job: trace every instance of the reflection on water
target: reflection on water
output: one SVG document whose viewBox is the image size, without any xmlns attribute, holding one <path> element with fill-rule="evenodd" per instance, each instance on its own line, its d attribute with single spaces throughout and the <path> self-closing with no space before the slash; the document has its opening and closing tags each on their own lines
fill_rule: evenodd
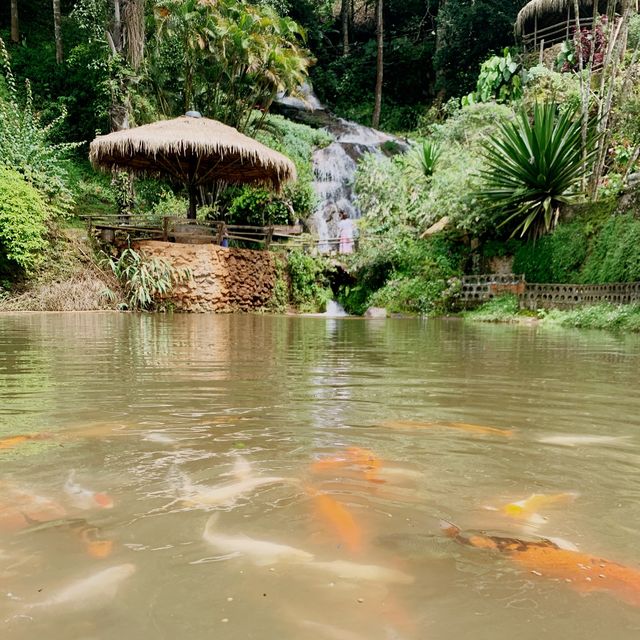
<svg viewBox="0 0 640 640">
<path fill-rule="evenodd" d="M 108 313 L 0 316 L 0 618 L 5 639 L 129 638 L 314 639 L 532 638 L 637 637 L 640 626 L 640 557 L 637 544 L 640 527 L 638 338 L 522 327 L 476 326 L 455 321 L 375 320 L 249 316 L 144 316 Z"/>
</svg>

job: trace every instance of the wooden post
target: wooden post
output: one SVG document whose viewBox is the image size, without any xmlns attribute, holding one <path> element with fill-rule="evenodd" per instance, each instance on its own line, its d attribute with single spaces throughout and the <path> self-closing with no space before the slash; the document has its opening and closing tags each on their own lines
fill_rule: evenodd
<svg viewBox="0 0 640 640">
<path fill-rule="evenodd" d="M 542 38 L 540 42 L 539 62 L 540 65 L 544 64 L 543 63 L 543 58 L 544 42 L 544 38 Z"/>
<path fill-rule="evenodd" d="M 163 219 L 162 230 L 162 234 L 163 232 L 162 238 L 164 242 L 168 242 L 168 237 L 169 217 L 164 215 Z"/>
<path fill-rule="evenodd" d="M 533 45 L 534 51 L 537 47 L 537 14 L 535 14 L 534 17 L 534 41 Z"/>
<path fill-rule="evenodd" d="M 569 3 L 567 6 L 567 15 L 566 36 L 566 40 L 569 41 L 570 29 L 570 14 L 571 6 Z"/>
<path fill-rule="evenodd" d="M 273 234 L 274 229 L 272 225 L 267 228 L 267 232 L 265 236 L 265 249 L 269 249 L 272 240 Z"/>
</svg>

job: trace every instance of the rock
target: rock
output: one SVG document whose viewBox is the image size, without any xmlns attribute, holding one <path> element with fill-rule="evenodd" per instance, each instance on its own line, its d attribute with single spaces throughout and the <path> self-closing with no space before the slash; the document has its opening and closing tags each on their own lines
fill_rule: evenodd
<svg viewBox="0 0 640 640">
<path fill-rule="evenodd" d="M 385 308 L 375 307 L 371 307 L 365 312 L 364 317 L 367 318 L 387 318 L 387 311 Z"/>
</svg>

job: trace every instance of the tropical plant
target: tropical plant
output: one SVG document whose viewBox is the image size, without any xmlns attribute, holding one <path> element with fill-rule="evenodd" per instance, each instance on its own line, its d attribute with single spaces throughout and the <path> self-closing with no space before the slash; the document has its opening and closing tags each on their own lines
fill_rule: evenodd
<svg viewBox="0 0 640 640">
<path fill-rule="evenodd" d="M 472 104 L 476 102 L 486 102 L 495 101 L 499 103 L 510 102 L 522 98 L 523 86 L 526 82 L 527 75 L 520 61 L 515 60 L 508 48 L 504 48 L 502 56 L 494 55 L 482 64 L 476 86 L 476 91 L 462 99 L 464 104 Z"/>
<path fill-rule="evenodd" d="M 126 301 L 126 305 L 129 310 L 154 310 L 163 307 L 175 284 L 188 279 L 192 276 L 188 269 L 177 269 L 164 259 L 149 257 L 128 246 L 117 259 L 110 257 L 106 257 L 106 263 L 122 285 Z"/>
<path fill-rule="evenodd" d="M 441 154 L 441 150 L 437 143 L 431 140 L 426 140 L 417 148 L 416 156 L 420 170 L 426 178 L 430 178 L 433 174 L 439 158 Z"/>
<path fill-rule="evenodd" d="M 157 35 L 153 66 L 158 72 L 156 86 L 163 111 L 169 115 L 195 108 L 242 131 L 253 131 L 259 129 L 264 120 L 254 118 L 252 112 L 257 107 L 265 114 L 278 92 L 295 92 L 305 81 L 311 58 L 304 46 L 305 34 L 301 27 L 291 19 L 281 17 L 268 5 L 254 5 L 236 0 L 222 0 L 212 3 L 195 0 L 161 0 L 155 4 Z"/>
<path fill-rule="evenodd" d="M 482 183 L 477 199 L 497 216 L 498 226 L 513 226 L 512 236 L 519 232 L 523 236 L 538 237 L 552 229 L 557 223 L 561 205 L 576 202 L 580 194 L 582 181 L 586 170 L 586 164 L 594 155 L 592 140 L 585 155 L 582 151 L 581 122 L 576 118 L 577 110 L 560 111 L 556 103 L 539 103 L 534 106 L 531 120 L 525 108 L 521 109 L 513 122 L 500 123 L 497 134 L 489 139 L 484 155 L 486 167 L 480 172 Z"/>
<path fill-rule="evenodd" d="M 290 287 L 290 300 L 300 311 L 309 312 L 323 311 L 328 301 L 333 297 L 327 278 L 327 264 L 320 258 L 316 258 L 298 251 L 292 251 L 287 258 L 287 265 Z"/>
</svg>

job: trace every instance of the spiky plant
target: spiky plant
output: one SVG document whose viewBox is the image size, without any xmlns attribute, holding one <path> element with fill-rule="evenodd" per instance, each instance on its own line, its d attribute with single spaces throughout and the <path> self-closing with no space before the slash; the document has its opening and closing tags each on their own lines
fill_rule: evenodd
<svg viewBox="0 0 640 640">
<path fill-rule="evenodd" d="M 534 106 L 532 118 L 523 107 L 513 121 L 499 124 L 497 133 L 491 138 L 484 152 L 485 168 L 481 172 L 483 182 L 478 200 L 489 209 L 494 211 L 500 226 L 514 226 L 512 235 L 528 236 L 534 239 L 553 229 L 557 223 L 561 205 L 573 203 L 581 196 L 583 178 L 593 156 L 593 139 L 588 140 L 586 153 L 583 153 L 580 121 L 575 110 L 560 111 L 556 103 L 538 103 Z"/>
<path fill-rule="evenodd" d="M 441 153 L 441 150 L 438 144 L 430 140 L 425 140 L 420 147 L 418 147 L 416 154 L 419 168 L 425 177 L 429 178 L 432 176 Z"/>
</svg>

